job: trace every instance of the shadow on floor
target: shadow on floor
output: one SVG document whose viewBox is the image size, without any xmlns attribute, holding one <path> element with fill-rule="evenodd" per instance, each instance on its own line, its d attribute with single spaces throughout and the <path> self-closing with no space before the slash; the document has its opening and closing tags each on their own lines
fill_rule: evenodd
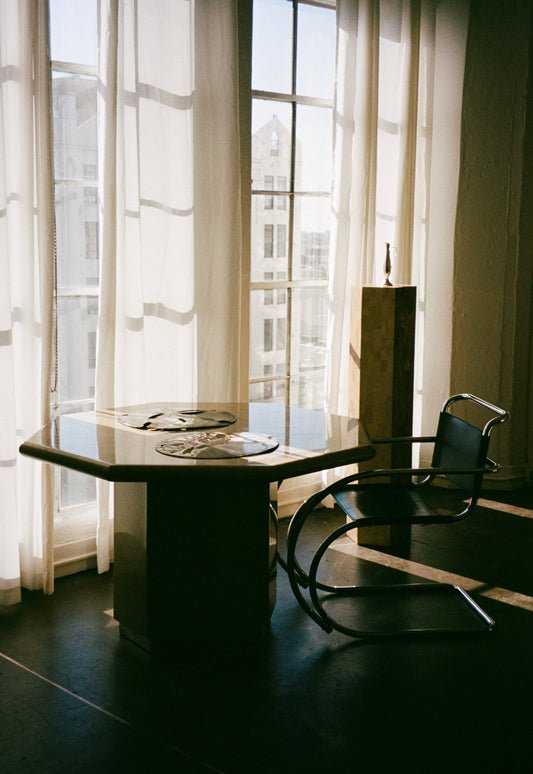
<svg viewBox="0 0 533 774">
<path fill-rule="evenodd" d="M 480 591 L 493 588 L 516 593 L 506 597 L 476 596 L 498 625 L 489 635 L 365 642 L 323 632 L 298 608 L 282 570 L 278 577 L 278 599 L 267 640 L 259 646 L 247 645 L 224 652 L 208 648 L 157 660 L 121 637 L 112 615 L 112 574 L 85 573 L 57 580 L 54 596 L 25 592 L 22 604 L 0 617 L 0 774 L 126 771 L 247 774 L 281 774 L 285 772 L 386 772 L 402 767 L 412 772 L 523 772 L 530 769 L 533 747 L 531 740 L 533 679 L 533 489 L 512 493 L 491 493 L 468 522 L 449 528 L 414 529 L 409 549 L 385 554 L 479 581 Z M 339 516 L 334 511 L 318 511 L 314 527 L 318 533 Z M 379 562 L 345 556 L 338 560 L 359 563 L 359 572 L 374 571 Z"/>
</svg>

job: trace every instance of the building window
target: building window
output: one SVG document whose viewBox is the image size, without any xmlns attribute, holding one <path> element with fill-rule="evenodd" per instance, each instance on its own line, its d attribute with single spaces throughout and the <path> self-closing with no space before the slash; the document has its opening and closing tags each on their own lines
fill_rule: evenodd
<svg viewBox="0 0 533 774">
<path fill-rule="evenodd" d="M 94 370 L 96 367 L 96 331 L 90 331 L 87 337 L 88 361 L 88 365 L 89 369 Z"/>
<path fill-rule="evenodd" d="M 97 180 L 97 168 L 96 164 L 83 164 L 83 177 L 88 180 Z"/>
<path fill-rule="evenodd" d="M 85 204 L 93 204 L 97 202 L 97 189 L 92 186 L 84 186 L 84 200 Z"/>
<path fill-rule="evenodd" d="M 264 352 L 271 352 L 273 349 L 273 336 L 274 320 L 270 318 L 264 319 L 264 324 L 263 328 L 264 332 Z"/>
<path fill-rule="evenodd" d="M 93 221 L 85 221 L 85 255 L 88 260 L 98 260 L 98 223 Z"/>
<path fill-rule="evenodd" d="M 277 191 L 287 191 L 287 180 L 286 176 L 277 176 Z M 276 198 L 276 205 L 277 209 L 283 210 L 287 209 L 287 196 L 281 196 L 277 195 Z"/>
<path fill-rule="evenodd" d="M 285 257 L 287 254 L 286 248 L 286 244 L 287 224 L 278 224 L 276 227 L 276 253 L 277 257 Z"/>
<path fill-rule="evenodd" d="M 264 190 L 270 191 L 274 190 L 274 176 L 270 175 L 265 175 L 264 182 Z M 264 198 L 264 205 L 266 210 L 272 210 L 274 205 L 274 199 L 273 195 L 266 195 Z"/>
<path fill-rule="evenodd" d="M 276 321 L 276 350 L 285 350 L 286 346 L 286 318 L 278 318 Z"/>
<path fill-rule="evenodd" d="M 272 258 L 274 254 L 274 224 L 265 224 L 264 229 L 264 258 Z"/>
<path fill-rule="evenodd" d="M 270 138 L 270 156 L 277 156 L 279 153 L 279 137 L 276 131 L 273 131 Z"/>
</svg>

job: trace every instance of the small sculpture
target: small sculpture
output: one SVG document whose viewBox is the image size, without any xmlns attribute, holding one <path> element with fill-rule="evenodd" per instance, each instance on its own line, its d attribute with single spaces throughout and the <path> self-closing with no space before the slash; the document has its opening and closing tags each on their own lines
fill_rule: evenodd
<svg viewBox="0 0 533 774">
<path fill-rule="evenodd" d="M 391 266 L 390 243 L 386 242 L 386 255 L 384 269 L 385 277 L 385 281 L 382 286 L 392 286 L 392 283 L 390 282 Z"/>
</svg>

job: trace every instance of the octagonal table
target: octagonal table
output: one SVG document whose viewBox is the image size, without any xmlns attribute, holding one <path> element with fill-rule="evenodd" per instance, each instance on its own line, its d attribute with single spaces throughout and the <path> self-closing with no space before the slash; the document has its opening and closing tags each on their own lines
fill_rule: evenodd
<svg viewBox="0 0 533 774">
<path fill-rule="evenodd" d="M 147 648 L 163 648 L 203 641 L 255 640 L 268 630 L 276 593 L 275 562 L 275 536 L 270 533 L 269 506 L 278 483 L 286 479 L 371 458 L 375 453 L 361 420 L 273 404 L 197 404 L 159 403 L 101 411 L 64 415 L 44 427 L 19 447 L 22 454 L 114 482 L 114 616 L 120 622 L 121 633 Z M 139 412 L 178 411 L 185 410 L 223 410 L 236 416 L 236 422 L 216 431 L 231 434 L 248 433 L 273 436 L 279 444 L 273 451 L 245 457 L 214 459 L 172 457 L 155 450 L 160 441 L 179 437 L 182 432 L 132 428 L 122 424 L 118 417 Z"/>
</svg>

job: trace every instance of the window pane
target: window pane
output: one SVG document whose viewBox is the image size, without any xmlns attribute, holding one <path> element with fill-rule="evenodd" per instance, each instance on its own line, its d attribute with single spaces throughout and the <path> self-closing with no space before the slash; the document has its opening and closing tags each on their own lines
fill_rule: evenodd
<svg viewBox="0 0 533 774">
<path fill-rule="evenodd" d="M 295 175 L 295 191 L 322 191 L 329 192 L 331 187 L 332 131 L 331 109 L 302 105 L 297 105 L 296 134 L 297 149 Z"/>
<path fill-rule="evenodd" d="M 96 0 L 50 0 L 50 21 L 51 59 L 85 65 L 96 66 L 97 62 L 97 17 Z"/>
<path fill-rule="evenodd" d="M 54 134 L 54 159 L 56 179 L 66 180 L 95 181 L 97 169 L 97 114 L 96 110 L 97 92 L 97 78 L 76 75 L 60 76 L 55 72 L 52 83 Z"/>
<path fill-rule="evenodd" d="M 98 244 L 97 161 L 96 79 L 77 76 L 53 77 L 54 159 L 56 180 L 69 182 L 58 182 L 56 186 L 56 217 L 58 260 L 58 287 L 94 286 L 98 284 Z"/>
<path fill-rule="evenodd" d="M 310 407 L 310 403 L 322 405 L 323 397 L 323 370 L 325 365 L 327 325 L 327 288 L 301 288 L 293 290 L 293 318 L 291 336 L 291 374 L 298 377 L 298 391 L 303 390 L 303 384 L 312 391 L 309 396 L 304 395 L 305 400 L 297 404 Z M 320 373 L 319 379 L 315 372 Z"/>
<path fill-rule="evenodd" d="M 261 382 L 250 384 L 250 401 L 255 402 L 262 402 L 266 401 L 271 403 L 286 404 L 286 380 L 273 380 L 275 381 Z"/>
<path fill-rule="evenodd" d="M 287 277 L 288 266 L 287 253 L 287 235 L 288 211 L 275 209 L 265 211 L 262 196 L 252 196 L 252 210 L 254 214 L 251 232 L 251 275 L 252 281 L 263 281 L 268 273 L 278 279 Z M 268 218 L 269 222 L 265 222 Z"/>
<path fill-rule="evenodd" d="M 265 175 L 264 180 L 264 190 L 268 190 L 272 191 L 274 187 L 274 177 L 271 175 Z M 274 205 L 274 199 L 273 195 L 267 195 L 264 200 L 265 204 L 264 205 L 265 209 L 273 209 Z"/>
<path fill-rule="evenodd" d="M 324 411 L 324 397 L 325 393 L 324 384 L 324 368 L 303 376 L 291 378 L 290 385 L 291 405 L 311 410 Z"/>
<path fill-rule="evenodd" d="M 98 236 L 97 207 L 96 203 L 87 204 L 82 185 L 61 183 L 56 186 L 56 229 L 58 276 L 57 280 L 59 288 L 84 288 L 97 286 L 99 281 Z"/>
<path fill-rule="evenodd" d="M 335 58 L 336 17 L 334 9 L 322 8 L 300 4 L 298 15 L 297 93 L 302 96 L 308 96 L 331 99 L 333 93 Z"/>
<path fill-rule="evenodd" d="M 62 509 L 91 502 L 96 499 L 96 481 L 93 477 L 63 468 L 60 469 L 60 509 Z"/>
<path fill-rule="evenodd" d="M 330 197 L 298 196 L 295 202 L 295 213 L 294 230 L 295 234 L 293 263 L 294 269 L 294 279 L 313 279 L 328 280 L 329 249 L 331 226 Z"/>
<path fill-rule="evenodd" d="M 250 339 L 250 372 L 251 378 L 260 378 L 267 375 L 285 376 L 287 368 L 286 343 L 287 319 L 287 296 L 271 295 L 272 291 L 257 290 L 251 292 Z"/>
<path fill-rule="evenodd" d="M 91 502 L 96 499 L 96 481 L 94 477 L 64 468 L 59 468 L 58 472 L 60 479 L 60 509 Z M 93 410 L 93 404 L 89 403 L 75 408 L 62 409 L 60 413 L 63 415 L 66 414 L 89 411 Z"/>
<path fill-rule="evenodd" d="M 291 90 L 292 70 L 292 4 L 284 0 L 254 0 L 253 13 L 252 66 L 252 89 L 284 93 L 289 94 Z"/>
<path fill-rule="evenodd" d="M 255 99 L 252 104 L 252 185 L 255 190 L 265 189 L 265 178 L 271 177 L 276 180 L 276 190 L 288 190 L 288 183 L 290 179 L 291 159 L 291 128 L 292 124 L 291 109 L 289 105 L 282 103 Z"/>
<path fill-rule="evenodd" d="M 287 256 L 287 225 L 283 223 L 284 224 L 276 224 L 276 255 L 279 259 Z"/>
<path fill-rule="evenodd" d="M 58 300 L 58 355 L 59 377 L 59 397 L 61 401 L 79 400 L 88 399 L 94 397 L 95 376 L 95 345 L 96 339 L 98 302 L 96 298 L 81 297 L 63 297 Z"/>
</svg>

